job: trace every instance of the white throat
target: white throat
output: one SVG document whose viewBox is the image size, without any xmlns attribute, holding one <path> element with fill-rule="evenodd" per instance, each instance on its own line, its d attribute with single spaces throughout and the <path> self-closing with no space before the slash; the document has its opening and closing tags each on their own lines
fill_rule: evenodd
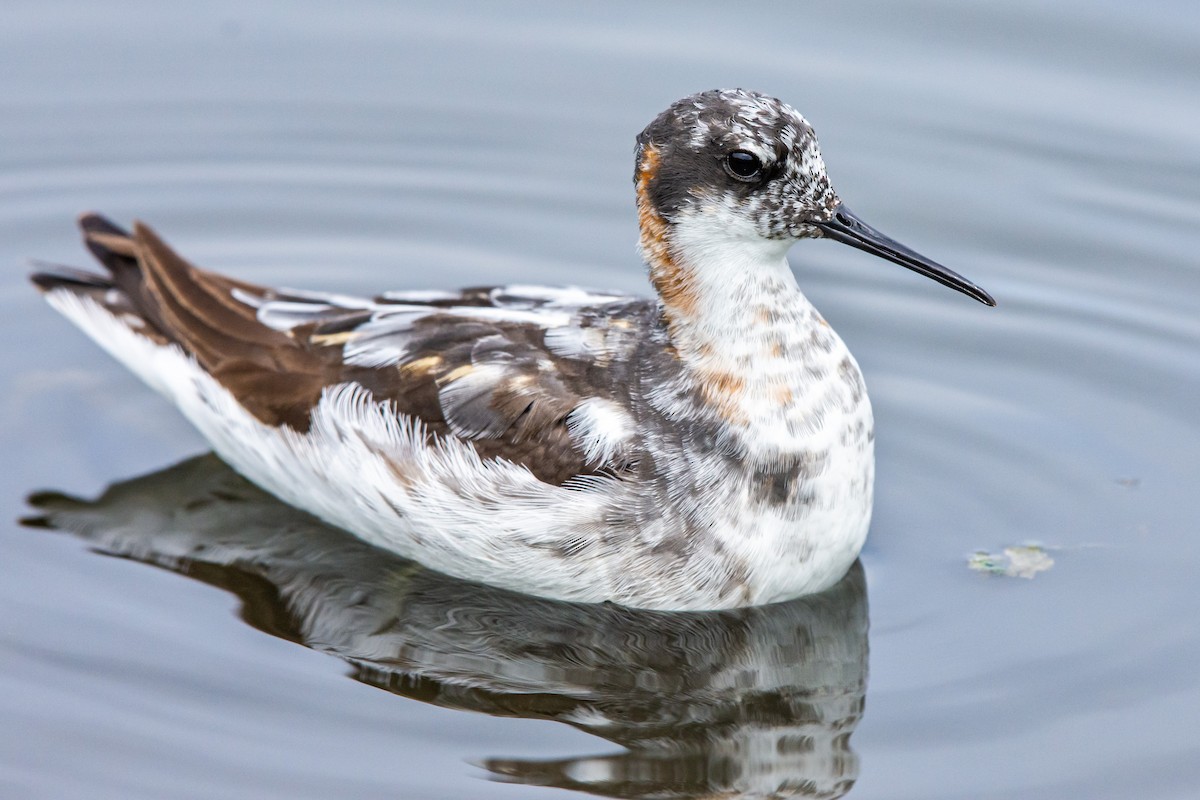
<svg viewBox="0 0 1200 800">
<path fill-rule="evenodd" d="M 764 358 L 773 361 L 782 356 L 770 343 L 780 327 L 804 326 L 815 312 L 798 286 L 785 257 L 794 240 L 762 238 L 749 222 L 713 203 L 683 214 L 671 225 L 670 252 L 681 279 L 688 282 L 687 303 L 664 301 L 673 339 L 684 361 L 692 365 L 743 371 L 748 366 L 761 367 Z"/>
</svg>

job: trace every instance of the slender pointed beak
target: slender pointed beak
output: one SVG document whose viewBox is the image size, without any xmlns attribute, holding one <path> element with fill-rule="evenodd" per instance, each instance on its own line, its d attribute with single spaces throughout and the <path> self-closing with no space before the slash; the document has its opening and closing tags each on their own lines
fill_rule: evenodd
<svg viewBox="0 0 1200 800">
<path fill-rule="evenodd" d="M 901 265 L 971 297 L 988 306 L 995 306 L 996 302 L 987 292 L 953 271 L 915 252 L 868 225 L 843 204 L 839 204 L 830 222 L 815 223 L 825 237 L 848 245 Z"/>
</svg>

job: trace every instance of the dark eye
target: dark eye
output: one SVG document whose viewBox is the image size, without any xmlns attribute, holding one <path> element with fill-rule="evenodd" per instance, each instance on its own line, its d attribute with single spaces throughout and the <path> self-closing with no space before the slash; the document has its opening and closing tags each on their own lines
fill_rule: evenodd
<svg viewBox="0 0 1200 800">
<path fill-rule="evenodd" d="M 724 167 L 729 175 L 737 180 L 747 182 L 756 180 L 762 175 L 763 165 L 759 157 L 745 150 L 736 150 L 729 153 L 724 160 Z"/>
</svg>

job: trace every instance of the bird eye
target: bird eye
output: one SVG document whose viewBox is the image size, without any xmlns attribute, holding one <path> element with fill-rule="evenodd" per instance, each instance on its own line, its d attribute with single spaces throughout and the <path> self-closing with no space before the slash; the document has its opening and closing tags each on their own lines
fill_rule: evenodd
<svg viewBox="0 0 1200 800">
<path fill-rule="evenodd" d="M 725 157 L 723 164 L 728 174 L 739 181 L 747 182 L 756 180 L 762 175 L 763 167 L 761 159 L 753 153 L 743 150 L 734 150 Z"/>
</svg>

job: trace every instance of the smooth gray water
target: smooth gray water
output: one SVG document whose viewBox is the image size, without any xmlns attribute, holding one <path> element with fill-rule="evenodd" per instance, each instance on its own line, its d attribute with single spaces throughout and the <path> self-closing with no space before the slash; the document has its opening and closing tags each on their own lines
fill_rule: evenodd
<svg viewBox="0 0 1200 800">
<path fill-rule="evenodd" d="M 0 798 L 498 797 L 675 796 L 781 790 L 858 798 L 1192 798 L 1200 789 L 1200 636 L 1197 628 L 1200 497 L 1200 15 L 1190 3 L 1075 3 L 737 4 L 560 6 L 214 3 L 186 12 L 171 4 L 9 3 L 0 35 L 0 253 L 4 331 L 0 570 Z M 86 208 L 149 221 L 194 261 L 266 283 L 361 292 L 502 282 L 579 283 L 643 291 L 630 186 L 632 136 L 673 98 L 728 84 L 759 88 L 797 105 L 816 126 L 835 187 L 871 223 L 982 284 L 1001 303 L 991 311 L 903 270 L 827 242 L 798 245 L 791 257 L 803 286 L 859 357 L 876 407 L 879 463 L 875 522 L 863 559 L 865 580 L 827 597 L 734 616 L 667 619 L 546 605 L 445 581 L 388 560 L 372 561 L 348 541 L 259 496 L 209 459 L 159 473 L 206 447 L 176 413 L 43 305 L 25 281 L 27 258 L 85 265 L 72 218 Z M 1031 581 L 968 571 L 971 552 L 1041 542 L 1056 563 Z M 45 495 L 37 500 L 71 536 L 18 525 L 30 492 L 47 489 L 85 498 L 145 474 L 92 507 Z"/>
</svg>

